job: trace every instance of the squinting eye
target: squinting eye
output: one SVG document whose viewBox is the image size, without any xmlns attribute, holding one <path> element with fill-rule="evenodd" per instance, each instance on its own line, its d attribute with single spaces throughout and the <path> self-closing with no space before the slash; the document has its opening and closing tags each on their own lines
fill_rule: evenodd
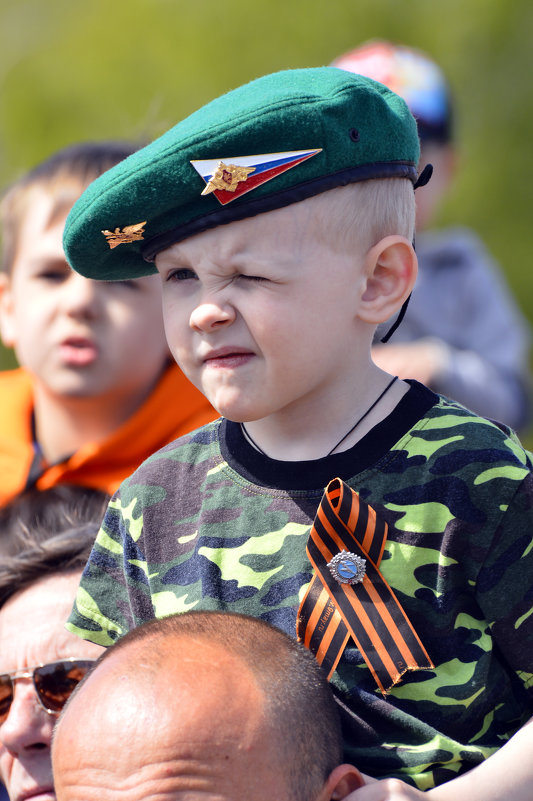
<svg viewBox="0 0 533 801">
<path fill-rule="evenodd" d="M 197 279 L 197 275 L 192 270 L 183 268 L 174 271 L 169 274 L 167 280 L 172 281 L 170 280 L 181 281 L 192 279 Z"/>
<path fill-rule="evenodd" d="M 248 275 L 241 275 L 240 278 L 241 278 L 248 281 L 259 282 L 265 281 L 269 280 L 264 277 L 260 276 Z"/>
</svg>

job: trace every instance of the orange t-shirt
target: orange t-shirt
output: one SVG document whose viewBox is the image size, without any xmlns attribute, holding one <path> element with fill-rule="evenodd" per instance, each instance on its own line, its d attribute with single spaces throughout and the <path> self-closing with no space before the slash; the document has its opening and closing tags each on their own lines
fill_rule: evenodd
<svg viewBox="0 0 533 801">
<path fill-rule="evenodd" d="M 216 418 L 218 414 L 203 395 L 192 385 L 176 365 L 170 365 L 151 394 L 141 407 L 109 437 L 102 441 L 87 443 L 67 459 L 45 469 L 36 482 L 37 488 L 43 490 L 59 484 L 74 484 L 102 490 L 112 495 L 124 478 L 131 474 L 145 458 L 169 442 Z M 0 506 L 4 505 L 19 492 L 25 489 L 34 456 L 32 432 L 33 388 L 31 376 L 22 367 L 14 370 L 0 372 Z"/>
</svg>

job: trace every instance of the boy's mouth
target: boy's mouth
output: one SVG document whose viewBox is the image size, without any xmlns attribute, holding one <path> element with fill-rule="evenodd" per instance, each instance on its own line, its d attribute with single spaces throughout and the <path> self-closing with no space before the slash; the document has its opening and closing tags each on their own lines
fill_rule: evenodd
<svg viewBox="0 0 533 801">
<path fill-rule="evenodd" d="M 203 359 L 204 366 L 212 368 L 234 368 L 246 364 L 254 355 L 253 351 L 243 348 L 229 346 L 223 348 L 215 349 L 208 353 Z"/>
<path fill-rule="evenodd" d="M 98 358 L 98 347 L 89 339 L 81 337 L 71 337 L 61 342 L 60 347 L 60 356 L 63 363 L 69 366 L 86 366 L 91 364 Z"/>
</svg>

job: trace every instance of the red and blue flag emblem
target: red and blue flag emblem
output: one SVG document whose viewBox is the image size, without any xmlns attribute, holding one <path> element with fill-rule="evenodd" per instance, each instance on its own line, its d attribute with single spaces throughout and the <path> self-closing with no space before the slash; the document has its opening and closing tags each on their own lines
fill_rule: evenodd
<svg viewBox="0 0 533 801">
<path fill-rule="evenodd" d="M 207 184 L 201 194 L 214 194 L 220 203 L 224 205 L 321 152 L 321 148 L 315 149 L 226 158 L 203 160 L 192 160 L 191 164 Z"/>
</svg>

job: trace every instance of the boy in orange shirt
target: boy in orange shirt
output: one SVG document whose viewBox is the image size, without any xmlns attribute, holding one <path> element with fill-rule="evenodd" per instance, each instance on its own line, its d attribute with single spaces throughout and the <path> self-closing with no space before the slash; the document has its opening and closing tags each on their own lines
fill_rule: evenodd
<svg viewBox="0 0 533 801">
<path fill-rule="evenodd" d="M 56 153 L 17 182 L 5 195 L 0 211 L 3 230 L 3 271 L 0 275 L 0 333 L 5 346 L 14 348 L 21 368 L 0 374 L 0 506 L 31 485 L 43 489 L 62 483 L 83 485 L 112 493 L 120 483 L 150 452 L 217 416 L 207 401 L 171 362 L 163 330 L 160 280 L 155 276 L 103 285 L 73 273 L 63 254 L 62 237 L 66 217 L 73 204 L 92 180 L 136 150 L 131 145 L 115 142 L 76 144 Z"/>
</svg>

